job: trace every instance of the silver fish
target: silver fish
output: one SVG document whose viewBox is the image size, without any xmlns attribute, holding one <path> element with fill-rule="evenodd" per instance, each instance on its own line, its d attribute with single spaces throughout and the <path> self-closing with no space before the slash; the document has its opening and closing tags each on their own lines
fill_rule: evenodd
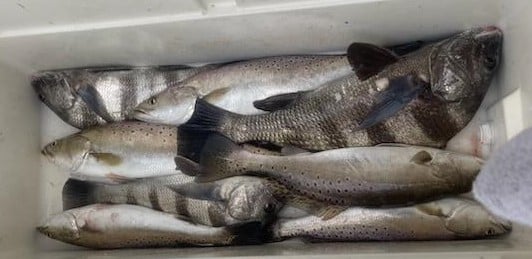
<svg viewBox="0 0 532 259">
<path fill-rule="evenodd" d="M 286 93 L 310 90 L 332 80 L 352 73 L 350 65 L 345 55 L 310 55 L 306 56 L 283 56 L 262 58 L 228 64 L 217 69 L 200 73 L 186 80 L 178 87 L 172 87 L 149 99 L 137 107 L 134 116 L 137 119 L 149 122 L 179 125 L 186 122 L 192 114 L 196 98 L 202 98 L 206 101 L 215 105 L 234 112 L 244 114 L 255 114 L 265 112 L 254 107 L 253 101 L 263 99 L 270 96 Z"/>
<path fill-rule="evenodd" d="M 174 159 L 177 147 L 177 131 L 175 127 L 139 122 L 121 122 L 90 128 L 53 142 L 45 146 L 42 153 L 49 161 L 69 171 L 74 178 L 82 180 L 90 180 L 111 183 L 118 183 L 137 178 L 168 175 L 179 173 L 175 168 Z"/>
<path fill-rule="evenodd" d="M 42 226 L 37 227 L 38 231 L 54 239 L 75 245 L 100 249 L 123 248 L 170 247 L 189 245 L 216 245 L 249 244 L 259 243 L 261 239 L 261 224 L 254 222 L 223 227 L 214 227 L 198 225 L 179 218 L 174 214 L 166 213 L 135 205 L 111 205 L 95 204 L 62 212 L 49 218 Z"/>
<path fill-rule="evenodd" d="M 483 161 L 477 157 L 459 154 L 433 148 L 401 145 L 347 148 L 288 156 L 277 156 L 254 154 L 246 151 L 225 137 L 215 134 L 207 140 L 197 168 L 190 166 L 191 161 L 183 157 L 176 157 L 177 166 L 186 174 L 195 175 L 197 181 L 210 181 L 231 176 L 247 174 L 269 178 L 283 185 L 291 192 L 331 205 L 346 206 L 369 206 L 396 205 L 433 199 L 443 195 L 466 193 L 471 189 L 472 182 L 480 170 Z"/>
<path fill-rule="evenodd" d="M 511 223 L 496 217 L 490 213 L 475 201 L 462 198 L 447 198 L 439 200 L 407 207 L 391 208 L 350 208 L 331 219 L 325 221 L 318 217 L 311 216 L 295 219 L 282 219 L 278 221 L 271 227 L 272 239 L 277 241 L 295 237 L 316 241 L 393 241 L 416 240 L 442 240 L 487 238 L 505 234 L 511 232 Z"/>
<path fill-rule="evenodd" d="M 219 65 L 209 65 L 201 67 L 173 66 L 143 67 L 114 67 L 86 68 L 50 71 L 40 72 L 32 76 L 32 84 L 42 100 L 46 104 L 64 120 L 68 123 L 78 128 L 85 128 L 110 122 L 120 121 L 132 118 L 132 110 L 141 102 L 169 87 L 175 86 L 187 78 L 200 72 L 214 68 Z"/>
<path fill-rule="evenodd" d="M 491 26 L 483 28 L 474 28 L 448 38 L 442 41 L 428 45 L 403 57 L 397 57 L 385 49 L 368 44 L 353 43 L 347 52 L 356 73 L 329 82 L 315 90 L 297 96 L 290 106 L 267 114 L 253 115 L 241 115 L 221 109 L 204 100 L 198 100 L 192 117 L 183 128 L 193 131 L 213 131 L 221 133 L 238 143 L 253 142 L 268 142 L 281 146 L 293 145 L 308 150 L 316 151 L 358 146 L 370 146 L 382 143 L 398 143 L 427 146 L 442 147 L 468 123 L 479 107 L 499 63 L 502 41 L 502 31 Z M 283 107 L 286 101 L 280 98 Z M 275 101 L 267 105 L 275 106 Z"/>
<path fill-rule="evenodd" d="M 170 176 L 141 179 L 127 183 L 111 185 L 71 179 L 66 182 L 63 188 L 63 209 L 65 210 L 97 203 L 122 204 L 129 204 L 147 207 L 156 210 L 181 215 L 189 218 L 191 222 L 211 226 L 224 226 L 253 221 L 262 222 L 267 222 L 281 206 L 270 193 L 263 183 L 263 179 L 252 177 L 234 177 L 218 181 L 211 184 L 202 184 L 192 192 L 186 191 L 180 195 L 171 189 L 185 189 L 195 185 L 192 177 L 179 174 Z M 194 199 L 202 192 L 201 199 Z M 206 189 L 207 185 L 212 186 L 212 190 Z M 204 199 L 207 194 L 213 196 Z M 172 184 L 172 188 L 166 186 Z"/>
</svg>

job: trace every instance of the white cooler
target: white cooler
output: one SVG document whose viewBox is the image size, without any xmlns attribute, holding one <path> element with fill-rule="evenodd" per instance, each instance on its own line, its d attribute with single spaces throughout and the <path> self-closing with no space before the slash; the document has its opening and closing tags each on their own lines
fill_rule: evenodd
<svg viewBox="0 0 532 259">
<path fill-rule="evenodd" d="M 479 114 L 483 121 L 492 126 L 492 147 L 499 146 L 511 137 L 532 124 L 532 32 L 532 0 L 382 0 L 333 0 L 329 1 L 307 0 L 189 0 L 172 1 L 154 0 L 47 0 L 2 0 L 0 4 L 0 258 L 129 258 L 234 257 L 327 258 L 532 258 L 532 230 L 516 225 L 511 235 L 500 239 L 444 242 L 373 242 L 312 244 L 293 241 L 255 246 L 196 248 L 117 250 L 88 250 L 54 241 L 36 232 L 35 227 L 51 214 L 61 211 L 61 189 L 69 174 L 41 159 L 40 148 L 47 143 L 76 131 L 40 103 L 29 82 L 29 75 L 39 70 L 89 66 L 191 64 L 235 60 L 274 55 L 344 52 L 350 42 L 359 41 L 387 45 L 441 36 L 477 25 L 498 25 L 505 33 L 502 65 Z"/>
</svg>

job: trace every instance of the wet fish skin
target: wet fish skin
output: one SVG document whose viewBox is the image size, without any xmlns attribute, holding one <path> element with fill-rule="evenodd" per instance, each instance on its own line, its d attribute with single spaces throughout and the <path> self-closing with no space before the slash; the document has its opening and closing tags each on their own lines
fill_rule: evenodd
<svg viewBox="0 0 532 259">
<path fill-rule="evenodd" d="M 377 74 L 362 82 L 353 74 L 332 81 L 315 90 L 305 94 L 289 107 L 268 114 L 254 115 L 241 115 L 222 110 L 202 100 L 197 100 L 194 114 L 184 127 L 197 131 L 215 131 L 223 134 L 239 144 L 251 141 L 262 141 L 269 142 L 282 146 L 291 145 L 314 151 L 356 146 L 370 146 L 382 143 L 399 143 L 437 147 L 441 147 L 467 124 L 478 109 L 499 61 L 502 39 L 502 34 L 500 30 L 489 27 L 471 29 L 442 41 L 427 46 L 401 58 Z M 393 114 L 383 114 L 385 119 L 366 129 L 356 130 L 372 111 L 373 107 L 379 107 L 378 98 L 393 80 L 413 74 L 418 78 L 430 84 L 430 94 L 422 94 L 411 100 L 400 110 Z"/>
<path fill-rule="evenodd" d="M 80 129 L 92 126 L 106 124 L 105 120 L 89 108 L 83 100 L 75 93 L 75 89 L 72 88 L 65 76 L 55 72 L 40 72 L 32 75 L 31 84 L 41 101 L 64 121 L 72 126 Z"/>
<path fill-rule="evenodd" d="M 345 148 L 314 153 L 307 153 L 291 156 L 273 156 L 254 154 L 248 152 L 221 135 L 214 134 L 207 140 L 199 162 L 199 169 L 195 172 L 186 169 L 186 159 L 176 159 L 178 167 L 186 174 L 195 175 L 197 181 L 206 182 L 236 175 L 254 175 L 274 180 L 293 192 L 330 205 L 349 206 L 368 206 L 397 205 L 437 198 L 443 195 L 458 194 L 468 192 L 474 179 L 480 170 L 483 161 L 473 156 L 458 154 L 434 148 L 401 145 Z"/>
<path fill-rule="evenodd" d="M 54 239 L 80 246 L 99 249 L 126 248 L 171 247 L 193 245 L 199 245 L 203 246 L 214 245 L 249 244 L 261 243 L 261 224 L 255 222 L 224 227 L 210 227 L 191 223 L 172 214 L 156 211 L 139 206 L 129 205 L 113 205 L 96 204 L 65 211 L 51 217 L 41 226 L 37 227 L 38 231 Z"/>
<path fill-rule="evenodd" d="M 219 187 L 218 199 L 197 199 L 192 196 L 179 194 L 167 187 L 168 185 L 177 186 L 185 186 L 193 181 L 193 177 L 180 174 L 176 175 L 141 179 L 122 184 L 105 184 L 69 179 L 63 189 L 63 209 L 65 210 L 97 203 L 116 204 L 129 204 L 142 206 L 156 210 L 188 217 L 192 222 L 209 226 L 224 226 L 253 221 L 266 223 L 270 221 L 274 214 L 281 206 L 269 192 L 262 179 L 253 177 L 234 177 L 212 183 Z M 265 210 L 271 208 L 270 212 Z"/>
<path fill-rule="evenodd" d="M 42 153 L 49 161 L 69 171 L 72 177 L 82 180 L 90 180 L 111 183 L 118 183 L 137 178 L 168 175 L 179 173 L 175 169 L 175 164 L 173 160 L 176 154 L 177 146 L 177 131 L 176 127 L 138 122 L 119 122 L 90 128 L 53 142 L 45 146 Z"/>
<path fill-rule="evenodd" d="M 136 106 L 146 100 L 170 87 L 174 87 L 184 80 L 201 72 L 210 70 L 220 66 L 215 64 L 198 67 L 178 66 L 142 67 L 128 68 L 121 70 L 103 71 L 79 70 L 69 71 L 63 73 L 70 73 L 70 85 L 76 85 L 77 94 L 80 95 L 89 107 L 109 122 L 128 120 L 133 118 L 132 112 Z"/>
<path fill-rule="evenodd" d="M 134 115 L 136 119 L 149 122 L 179 125 L 186 122 L 192 114 L 196 98 L 203 98 L 210 103 L 236 113 L 247 114 L 257 114 L 265 112 L 253 107 L 253 101 L 275 95 L 312 89 L 332 80 L 353 73 L 345 55 L 301 55 L 299 56 L 281 56 L 261 58 L 231 63 L 216 69 L 197 74 L 181 83 L 179 87 L 169 88 L 138 106 Z"/>
<path fill-rule="evenodd" d="M 448 198 L 408 207 L 388 208 L 370 208 L 354 207 L 342 212 L 332 219 L 325 221 L 318 217 L 311 216 L 295 219 L 281 219 L 271 226 L 271 238 L 275 241 L 298 237 L 313 241 L 393 241 L 416 240 L 440 240 L 488 238 L 509 233 L 511 229 L 511 223 L 496 217 L 490 213 L 475 201 L 462 198 Z"/>
</svg>

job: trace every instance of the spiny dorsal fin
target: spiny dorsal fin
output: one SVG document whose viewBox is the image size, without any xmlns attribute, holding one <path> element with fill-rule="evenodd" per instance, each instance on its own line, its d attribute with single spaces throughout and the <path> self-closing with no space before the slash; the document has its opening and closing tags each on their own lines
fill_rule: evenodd
<svg viewBox="0 0 532 259">
<path fill-rule="evenodd" d="M 377 74 L 381 71 L 387 66 L 396 62 L 399 58 L 389 50 L 372 44 L 364 43 L 357 43 L 355 42 L 350 45 L 347 51 L 348 60 L 356 74 L 359 79 L 363 81 Z"/>
</svg>

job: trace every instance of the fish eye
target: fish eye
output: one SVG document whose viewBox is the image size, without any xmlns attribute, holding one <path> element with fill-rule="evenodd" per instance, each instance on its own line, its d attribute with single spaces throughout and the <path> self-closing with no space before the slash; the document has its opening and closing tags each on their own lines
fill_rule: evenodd
<svg viewBox="0 0 532 259">
<path fill-rule="evenodd" d="M 497 64 L 496 59 L 492 57 L 486 57 L 484 60 L 484 65 L 487 69 L 491 70 L 495 69 L 495 68 Z"/>
<path fill-rule="evenodd" d="M 46 100 L 45 99 L 43 94 L 38 94 L 38 98 L 42 101 Z"/>
<path fill-rule="evenodd" d="M 269 203 L 264 206 L 264 211 L 267 213 L 273 213 L 275 210 L 275 205 L 271 203 Z"/>
<path fill-rule="evenodd" d="M 149 103 L 152 105 L 154 105 L 158 102 L 157 101 L 155 97 L 153 97 L 149 99 Z"/>
<path fill-rule="evenodd" d="M 55 141 L 51 143 L 51 146 L 54 147 L 57 145 L 57 141 Z"/>
</svg>

